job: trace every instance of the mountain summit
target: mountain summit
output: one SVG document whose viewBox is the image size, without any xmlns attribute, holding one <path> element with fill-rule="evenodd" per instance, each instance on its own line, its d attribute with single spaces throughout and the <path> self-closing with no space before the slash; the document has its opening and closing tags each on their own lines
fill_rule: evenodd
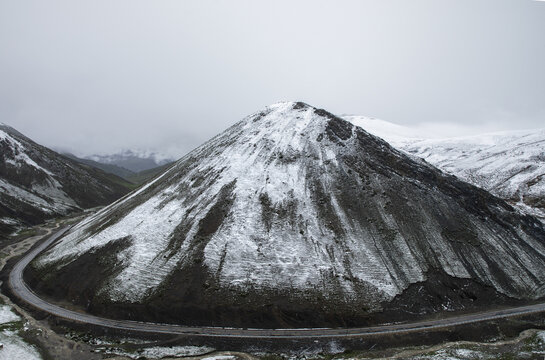
<svg viewBox="0 0 545 360">
<path fill-rule="evenodd" d="M 299 102 L 275 104 L 249 116 L 179 160 L 175 165 L 146 185 L 74 227 L 58 243 L 34 262 L 26 277 L 36 291 L 85 306 L 91 312 L 114 317 L 192 324 L 247 326 L 325 326 L 364 323 L 380 311 L 398 309 L 403 314 L 462 309 L 486 304 L 539 298 L 545 295 L 545 230 L 540 221 L 520 214 L 503 201 L 425 163 L 413 160 L 380 139 L 326 111 Z"/>
</svg>

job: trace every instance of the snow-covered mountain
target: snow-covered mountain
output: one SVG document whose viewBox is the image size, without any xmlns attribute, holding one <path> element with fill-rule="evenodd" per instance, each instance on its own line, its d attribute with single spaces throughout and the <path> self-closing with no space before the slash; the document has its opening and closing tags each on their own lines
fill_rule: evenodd
<svg viewBox="0 0 545 360">
<path fill-rule="evenodd" d="M 25 276 L 36 291 L 81 305 L 91 312 L 114 317 L 192 324 L 282 326 L 360 324 L 382 309 L 410 316 L 447 309 L 452 310 L 523 299 L 535 299 L 545 296 L 545 226 L 533 217 L 524 216 L 502 200 L 395 149 L 377 137 L 324 110 L 301 103 L 278 103 L 251 115 L 180 159 L 176 164 L 153 181 L 75 226 L 53 247 L 35 260 Z"/>
<path fill-rule="evenodd" d="M 125 181 L 94 168 L 82 165 L 34 142 L 14 129 L 4 124 L 0 124 L 0 235 L 6 235 L 19 227 L 37 224 L 48 218 L 60 216 L 86 208 L 108 204 L 128 192 Z"/>
<path fill-rule="evenodd" d="M 545 129 L 518 131 L 508 131 L 470 136 L 445 138 L 423 138 L 417 130 L 376 119 L 359 116 L 343 116 L 349 121 L 384 139 L 395 147 L 408 153 L 422 158 L 443 170 L 473 184 L 483 188 L 498 196 L 503 198 L 516 205 L 526 212 L 545 219 Z"/>
</svg>

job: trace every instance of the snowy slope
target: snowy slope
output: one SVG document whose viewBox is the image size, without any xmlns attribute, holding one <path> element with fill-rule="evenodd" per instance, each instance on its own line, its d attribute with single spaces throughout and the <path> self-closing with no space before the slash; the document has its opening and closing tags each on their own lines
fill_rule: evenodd
<svg viewBox="0 0 545 360">
<path fill-rule="evenodd" d="M 47 218 L 63 215 L 89 207 L 107 204 L 129 191 L 112 177 L 92 168 L 82 166 L 77 163 L 35 143 L 31 140 L 7 125 L 1 124 L 0 132 L 0 233 L 6 233 L 20 226 L 26 226 L 38 223 Z"/>
<path fill-rule="evenodd" d="M 443 170 L 473 184 L 481 187 L 513 203 L 526 212 L 545 218 L 545 129 L 502 132 L 450 138 L 423 138 L 417 130 L 380 120 L 357 116 L 345 116 L 344 118 L 389 142 L 393 146 L 408 153 L 422 158 Z"/>
<path fill-rule="evenodd" d="M 192 316 L 201 321 L 207 317 L 223 318 L 251 311 L 260 314 L 270 305 L 287 312 L 341 312 L 344 317 L 355 311 L 375 311 L 402 294 L 411 284 L 424 283 L 440 276 L 462 282 L 459 287 L 478 286 L 517 298 L 536 298 L 545 296 L 545 231 L 539 222 L 522 216 L 507 204 L 483 191 L 444 174 L 424 162 L 413 160 L 378 138 L 325 111 L 300 103 L 279 103 L 249 116 L 179 160 L 174 166 L 153 181 L 79 224 L 34 263 L 33 283 L 42 291 L 60 294 L 99 312 L 123 313 L 132 318 L 171 319 L 188 322 Z M 452 306 L 450 300 L 435 300 L 443 309 Z M 132 305 L 146 303 L 147 312 Z M 85 276 L 76 273 L 82 266 L 87 269 Z"/>
<path fill-rule="evenodd" d="M 2 144 L 3 154 L 2 158 L 4 166 L 17 173 L 21 173 L 25 171 L 42 175 L 46 179 L 43 183 L 34 185 L 29 189 L 10 184 L 7 179 L 0 179 L 0 191 L 4 194 L 10 196 L 14 196 L 18 199 L 32 206 L 39 207 L 45 212 L 50 214 L 67 212 L 72 209 L 77 208 L 77 204 L 71 199 L 67 195 L 62 189 L 61 184 L 54 178 L 52 173 L 38 164 L 28 156 L 26 147 L 19 141 L 15 137 L 0 129 L 0 141 Z"/>
<path fill-rule="evenodd" d="M 444 170 L 497 195 L 520 205 L 525 211 L 545 217 L 545 130 L 534 130 L 530 131 L 508 132 L 448 139 L 432 139 L 405 143 L 400 148 L 409 153 L 423 158 Z"/>
</svg>

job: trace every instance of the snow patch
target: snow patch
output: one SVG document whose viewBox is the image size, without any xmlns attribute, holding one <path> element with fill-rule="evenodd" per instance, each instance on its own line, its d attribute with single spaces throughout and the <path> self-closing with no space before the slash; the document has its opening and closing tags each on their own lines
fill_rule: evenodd
<svg viewBox="0 0 545 360">
<path fill-rule="evenodd" d="M 7 196 L 14 197 L 18 200 L 40 209 L 44 212 L 49 214 L 58 213 L 62 214 L 74 208 L 73 202 L 68 199 L 64 193 L 63 194 L 47 191 L 43 198 L 40 193 L 30 191 L 17 186 L 15 186 L 0 178 L 0 192 Z M 47 194 L 54 197 L 48 199 Z M 58 202 L 54 200 L 59 200 Z"/>
<path fill-rule="evenodd" d="M 32 346 L 26 343 L 18 336 L 16 332 L 8 330 L 4 330 L 0 332 L 0 341 L 3 345 L 3 347 L 0 351 L 0 360 L 41 360 L 42 358 L 37 350 Z"/>
<path fill-rule="evenodd" d="M 24 162 L 24 164 L 29 165 L 51 176 L 54 175 L 50 171 L 40 166 L 26 154 L 26 148 L 18 141 L 4 131 L 0 130 L 0 139 L 8 143 L 14 153 L 14 157 L 10 159 L 8 158 L 5 159 L 6 162 L 14 166 L 21 166 Z"/>
<path fill-rule="evenodd" d="M 2 217 L 1 219 L 0 217 L 0 223 L 6 224 L 9 225 L 18 225 L 19 223 L 20 222 L 16 219 L 6 217 Z"/>
<path fill-rule="evenodd" d="M 7 305 L 0 305 L 0 324 L 4 324 L 7 323 L 21 320 L 21 318 L 13 312 L 11 307 Z"/>
<path fill-rule="evenodd" d="M 160 359 L 168 357 L 179 357 L 200 356 L 214 351 L 214 349 L 206 346 L 179 346 L 163 347 L 157 346 L 142 349 L 142 350 L 135 352 L 129 352 L 113 348 L 109 348 L 103 352 L 105 353 L 128 357 L 132 359 L 146 358 L 147 359 Z"/>
</svg>

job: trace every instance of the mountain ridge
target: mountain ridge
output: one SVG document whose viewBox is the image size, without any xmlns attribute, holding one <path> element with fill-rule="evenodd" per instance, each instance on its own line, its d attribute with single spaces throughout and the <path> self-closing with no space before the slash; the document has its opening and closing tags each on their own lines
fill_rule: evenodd
<svg viewBox="0 0 545 360">
<path fill-rule="evenodd" d="M 128 149 L 112 154 L 96 154 L 83 156 L 82 159 L 94 161 L 102 164 L 118 166 L 126 169 L 135 173 L 139 173 L 159 167 L 175 161 L 176 160 L 165 155 L 162 155 L 152 151 L 142 150 L 132 150 Z"/>
<path fill-rule="evenodd" d="M 411 155 L 422 158 L 446 172 L 455 175 L 508 201 L 527 213 L 545 219 L 545 133 L 545 129 L 537 129 L 495 132 L 475 135 L 451 137 L 425 138 L 412 129 L 380 120 L 357 116 L 345 116 L 346 119 L 359 126 L 369 128 L 372 133 L 385 139 L 395 147 Z"/>
<path fill-rule="evenodd" d="M 122 179 L 93 168 L 80 164 L 36 143 L 15 129 L 7 125 L 0 125 L 0 212 L 2 236 L 6 236 L 18 228 L 38 224 L 49 218 L 66 215 L 83 209 L 107 204 L 128 192 L 127 182 Z"/>
</svg>

